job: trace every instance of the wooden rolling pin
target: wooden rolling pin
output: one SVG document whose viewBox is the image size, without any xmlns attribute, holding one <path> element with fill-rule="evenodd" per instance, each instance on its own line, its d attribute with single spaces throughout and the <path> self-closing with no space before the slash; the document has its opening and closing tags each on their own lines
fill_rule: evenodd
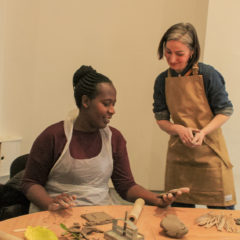
<svg viewBox="0 0 240 240">
<path fill-rule="evenodd" d="M 0 240 L 22 240 L 22 239 L 10 234 L 0 231 Z"/>
<path fill-rule="evenodd" d="M 130 212 L 128 216 L 128 219 L 134 223 L 136 223 L 140 215 L 142 210 L 145 203 L 145 202 L 142 198 L 138 198 L 135 202 L 131 211 Z"/>
</svg>

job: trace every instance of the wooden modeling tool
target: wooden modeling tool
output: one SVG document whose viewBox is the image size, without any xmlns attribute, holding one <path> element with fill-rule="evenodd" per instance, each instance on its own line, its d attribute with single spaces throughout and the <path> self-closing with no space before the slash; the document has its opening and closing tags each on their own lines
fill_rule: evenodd
<svg viewBox="0 0 240 240">
<path fill-rule="evenodd" d="M 168 194 L 171 193 L 175 198 L 177 194 L 177 189 L 175 192 L 174 190 L 172 191 L 161 193 L 156 197 L 163 199 L 163 196 Z"/>
<path fill-rule="evenodd" d="M 0 231 L 0 240 L 22 240 L 22 239 L 10 234 Z"/>
<path fill-rule="evenodd" d="M 125 214 L 125 218 L 123 230 L 123 236 L 126 236 L 127 222 L 126 223 L 127 219 L 127 216 L 128 214 L 126 210 Z"/>
<path fill-rule="evenodd" d="M 174 197 L 176 197 L 179 190 L 180 192 L 181 190 L 182 194 L 187 193 L 189 193 L 190 189 L 187 187 L 181 187 L 183 188 L 173 189 L 167 192 L 161 193 L 157 196 L 157 197 L 162 199 L 163 201 L 163 196 L 171 193 Z"/>
<path fill-rule="evenodd" d="M 130 211 L 128 219 L 131 221 L 136 224 L 137 221 L 142 211 L 143 207 L 145 203 L 145 202 L 142 198 L 138 198 L 135 202 L 131 211 Z"/>
</svg>

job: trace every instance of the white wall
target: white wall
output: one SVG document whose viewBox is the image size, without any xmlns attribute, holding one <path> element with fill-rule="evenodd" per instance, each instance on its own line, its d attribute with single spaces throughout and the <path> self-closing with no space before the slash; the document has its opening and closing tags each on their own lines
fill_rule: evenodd
<svg viewBox="0 0 240 240">
<path fill-rule="evenodd" d="M 132 167 L 136 180 L 148 188 L 155 190 L 162 189 L 164 176 L 166 147 L 168 138 L 167 134 L 160 131 L 156 125 L 152 111 L 152 102 L 153 86 L 156 76 L 167 67 L 166 62 L 157 60 L 157 50 L 160 38 L 167 28 L 178 22 L 191 22 L 196 26 L 202 47 L 204 47 L 208 0 L 115 0 L 20 0 L 0 0 L 0 25 L 1 29 L 0 48 L 0 134 L 4 136 L 19 136 L 23 138 L 21 152 L 25 153 L 29 151 L 33 141 L 40 132 L 50 124 L 63 119 L 68 111 L 74 106 L 72 86 L 72 76 L 75 70 L 83 64 L 91 65 L 98 71 L 108 76 L 116 85 L 118 92 L 116 114 L 111 124 L 121 130 L 128 142 L 129 155 Z"/>
<path fill-rule="evenodd" d="M 240 116 L 239 112 L 240 106 L 240 96 L 239 92 L 240 84 L 239 79 L 240 57 L 240 31 L 239 33 L 240 25 L 240 17 L 239 13 L 240 5 L 240 0 L 210 0 L 209 5 L 206 37 L 205 41 L 204 62 L 212 65 L 221 72 L 224 77 L 226 82 L 226 86 L 229 96 L 233 103 L 235 111 L 233 115 L 227 123 L 223 126 L 223 130 L 226 140 L 231 160 L 234 166 L 235 184 L 237 192 L 238 201 L 240 201 L 240 177 L 239 160 L 240 158 L 239 145 L 240 127 L 239 122 Z M 240 203 L 238 203 L 237 208 L 240 209 Z"/>
</svg>

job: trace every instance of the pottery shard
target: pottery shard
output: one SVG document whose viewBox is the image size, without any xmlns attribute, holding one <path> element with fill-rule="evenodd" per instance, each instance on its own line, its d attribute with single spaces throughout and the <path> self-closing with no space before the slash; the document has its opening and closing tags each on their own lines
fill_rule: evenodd
<svg viewBox="0 0 240 240">
<path fill-rule="evenodd" d="M 86 221 L 87 219 L 86 225 L 90 226 L 95 225 L 101 225 L 105 224 L 112 223 L 112 220 L 115 219 L 106 213 L 104 212 L 94 212 L 92 213 L 82 214 L 81 217 L 85 219 Z"/>
<path fill-rule="evenodd" d="M 160 225 L 163 229 L 167 236 L 175 238 L 181 238 L 186 234 L 188 233 L 188 230 L 184 224 L 178 219 L 176 215 L 170 214 L 167 215 L 167 216 L 163 218 L 160 224 Z"/>
</svg>

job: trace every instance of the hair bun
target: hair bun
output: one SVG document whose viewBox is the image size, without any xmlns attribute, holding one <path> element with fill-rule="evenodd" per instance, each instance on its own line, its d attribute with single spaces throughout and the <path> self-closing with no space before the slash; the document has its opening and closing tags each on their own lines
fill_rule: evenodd
<svg viewBox="0 0 240 240">
<path fill-rule="evenodd" d="M 82 65 L 74 74 L 73 79 L 73 87 L 75 87 L 79 82 L 80 80 L 81 82 L 81 79 L 86 77 L 87 75 L 92 73 L 96 73 L 96 69 L 95 71 L 91 66 Z"/>
</svg>

